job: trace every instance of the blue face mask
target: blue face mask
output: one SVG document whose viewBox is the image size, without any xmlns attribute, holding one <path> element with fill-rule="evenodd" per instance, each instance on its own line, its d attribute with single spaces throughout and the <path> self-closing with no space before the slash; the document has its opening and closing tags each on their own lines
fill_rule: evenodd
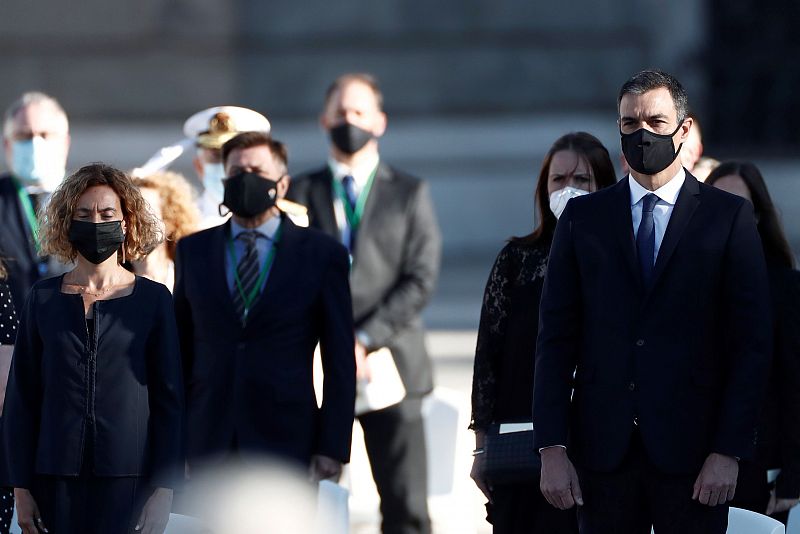
<svg viewBox="0 0 800 534">
<path fill-rule="evenodd" d="M 11 169 L 14 175 L 26 186 L 37 186 L 48 192 L 55 190 L 64 178 L 65 172 L 63 157 L 55 143 L 38 136 L 28 140 L 15 141 L 12 145 L 12 154 Z"/>
<path fill-rule="evenodd" d="M 203 185 L 206 193 L 210 195 L 215 203 L 222 203 L 224 196 L 224 187 L 222 181 L 225 176 L 225 172 L 222 163 L 203 163 Z"/>
</svg>

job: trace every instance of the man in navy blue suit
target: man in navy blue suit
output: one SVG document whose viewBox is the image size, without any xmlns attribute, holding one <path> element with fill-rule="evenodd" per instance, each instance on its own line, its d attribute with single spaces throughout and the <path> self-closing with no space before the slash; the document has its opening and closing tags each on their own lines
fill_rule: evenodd
<svg viewBox="0 0 800 534">
<path fill-rule="evenodd" d="M 549 503 L 563 510 L 577 504 L 581 533 L 647 533 L 653 525 L 657 533 L 725 533 L 729 500 L 734 496 L 739 459 L 753 454 L 756 425 L 771 355 L 769 292 L 765 265 L 751 203 L 700 183 L 682 167 L 677 156 L 692 127 L 685 90 L 673 76 L 660 71 L 643 71 L 626 82 L 619 93 L 619 126 L 623 153 L 632 171 L 615 186 L 570 201 L 556 228 L 541 304 L 533 403 L 536 447 L 542 458 L 541 488 Z"/>
<path fill-rule="evenodd" d="M 222 146 L 226 174 L 223 204 L 234 214 L 225 224 L 183 238 L 177 246 L 175 300 L 182 352 L 187 399 L 188 439 L 187 457 L 190 469 L 206 460 L 266 454 L 310 468 L 313 479 L 337 478 L 349 458 L 355 396 L 355 368 L 353 327 L 348 279 L 349 261 L 347 250 L 335 240 L 315 230 L 298 227 L 280 213 L 275 203 L 285 195 L 288 183 L 285 146 L 261 132 L 243 132 Z M 318 409 L 313 386 L 312 358 L 318 342 L 321 348 L 324 381 L 322 406 Z"/>
</svg>

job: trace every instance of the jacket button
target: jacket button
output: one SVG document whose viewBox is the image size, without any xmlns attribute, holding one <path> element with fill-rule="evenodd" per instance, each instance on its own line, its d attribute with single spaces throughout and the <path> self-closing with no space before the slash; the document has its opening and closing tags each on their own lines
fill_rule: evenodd
<svg viewBox="0 0 800 534">
<path fill-rule="evenodd" d="M 635 389 L 635 383 L 633 382 L 631 382 L 628 387 L 630 391 L 634 391 Z"/>
<path fill-rule="evenodd" d="M 636 346 L 640 347 L 644 346 L 645 342 L 644 339 L 640 339 L 636 341 Z"/>
</svg>

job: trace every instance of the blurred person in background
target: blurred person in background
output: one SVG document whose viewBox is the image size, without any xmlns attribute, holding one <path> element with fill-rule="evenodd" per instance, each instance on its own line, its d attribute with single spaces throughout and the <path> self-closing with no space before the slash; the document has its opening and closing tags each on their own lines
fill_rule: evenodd
<svg viewBox="0 0 800 534">
<path fill-rule="evenodd" d="M 471 476 L 489 501 L 489 518 L 495 534 L 542 534 L 577 533 L 577 523 L 574 510 L 559 510 L 549 505 L 541 494 L 538 477 L 523 483 L 507 484 L 493 484 L 484 477 L 484 438 L 491 425 L 510 422 L 532 422 L 533 358 L 536 342 L 539 304 L 551 243 L 557 220 L 569 199 L 613 185 L 616 181 L 615 171 L 607 150 L 593 135 L 582 132 L 568 134 L 557 139 L 544 158 L 535 189 L 535 202 L 539 223 L 531 234 L 511 239 L 500 252 L 489 276 L 484 295 L 475 357 L 472 392 L 472 422 L 470 427 L 476 433 L 476 448 Z"/>
<path fill-rule="evenodd" d="M 7 272 L 1 259 L 0 261 L 0 414 L 2 412 L 8 377 L 17 330 L 17 318 L 11 293 L 6 281 Z M 5 534 L 9 532 L 14 506 L 13 502 L 14 498 L 13 487 L 0 488 L 0 534 Z"/>
<path fill-rule="evenodd" d="M 270 122 L 262 114 L 247 108 L 232 106 L 217 106 L 199 112 L 189 117 L 184 124 L 183 130 L 186 137 L 193 140 L 196 150 L 193 160 L 193 165 L 202 186 L 202 193 L 199 199 L 199 207 L 201 214 L 201 227 L 207 228 L 224 223 L 229 215 L 221 215 L 220 206 L 223 202 L 224 190 L 222 182 L 226 175 L 223 166 L 221 150 L 224 143 L 241 132 L 256 131 L 269 135 L 271 128 Z"/>
<path fill-rule="evenodd" d="M 800 272 L 794 269 L 794 258 L 782 228 L 776 208 L 772 201 L 765 182 L 758 168 L 752 162 L 724 162 L 709 175 L 706 184 L 747 199 L 753 204 L 762 245 L 767 262 L 774 332 L 773 345 L 774 354 L 766 400 L 762 412 L 757 437 L 756 456 L 752 461 L 741 461 L 736 493 L 732 505 L 771 515 L 786 524 L 790 508 L 796 505 L 800 497 Z M 777 479 L 768 480 L 768 471 L 778 469 Z"/>
<path fill-rule="evenodd" d="M 160 227 L 127 174 L 101 163 L 83 167 L 64 181 L 50 199 L 42 218 L 42 250 L 76 266 L 62 276 L 36 282 L 22 309 L 3 415 L 3 444 L 10 485 L 14 486 L 18 521 L 25 534 L 41 532 L 109 534 L 139 530 L 161 534 L 170 514 L 173 487 L 181 478 L 183 463 L 183 394 L 178 338 L 171 296 L 163 285 L 135 276 L 121 265 L 126 257 L 137 258 L 149 253 L 161 240 Z"/>
<path fill-rule="evenodd" d="M 691 173 L 701 182 L 705 182 L 710 173 L 719 166 L 721 162 L 711 157 L 703 156 L 702 155 L 696 163 Z"/>
<path fill-rule="evenodd" d="M 6 163 L 11 172 L 0 176 L 0 256 L 4 259 L 8 273 L 8 282 L 16 308 L 21 309 L 28 290 L 38 280 L 60 271 L 54 263 L 37 253 L 40 247 L 37 213 L 49 195 L 60 183 L 64 177 L 70 142 L 68 119 L 61 105 L 52 97 L 39 92 L 28 92 L 12 103 L 5 111 L 3 123 L 3 141 Z"/>
<path fill-rule="evenodd" d="M 355 367 L 350 294 L 347 277 L 349 266 L 345 248 L 321 232 L 296 226 L 275 206 L 288 189 L 287 158 L 285 145 L 260 132 L 243 132 L 230 140 L 221 148 L 226 174 L 223 204 L 233 213 L 226 223 L 185 237 L 177 244 L 175 302 L 187 389 L 188 475 L 207 464 L 236 462 L 247 456 L 267 456 L 305 468 L 313 480 L 338 479 L 344 463 L 349 461 L 355 394 Z M 322 406 L 317 407 L 313 382 L 313 358 L 316 344 L 320 343 L 324 376 Z"/>
<path fill-rule="evenodd" d="M 310 225 L 341 241 L 349 250 L 352 263 L 350 274 L 355 326 L 355 349 L 359 380 L 371 380 L 368 355 L 385 347 L 389 348 L 406 391 L 406 397 L 396 405 L 359 415 L 374 480 L 381 498 L 382 530 L 384 534 L 414 534 L 431 532 L 427 504 L 427 470 L 423 422 L 421 412 L 422 398 L 433 389 L 431 361 L 425 347 L 421 314 L 433 291 L 438 274 L 441 251 L 441 238 L 427 183 L 389 165 L 379 156 L 378 141 L 386 130 L 387 118 L 383 110 L 383 97 L 376 79 L 368 74 L 345 74 L 336 79 L 326 92 L 320 124 L 329 136 L 330 150 L 327 164 L 320 169 L 295 177 L 287 197 L 308 208 Z"/>
<path fill-rule="evenodd" d="M 200 220 L 200 214 L 194 200 L 191 187 L 184 177 L 178 173 L 163 171 L 146 177 L 134 178 L 134 182 L 155 216 L 161 223 L 165 240 L 149 254 L 143 258 L 132 262 L 133 272 L 163 284 L 172 292 L 174 285 L 174 262 L 177 243 L 180 239 L 196 231 Z"/>
</svg>

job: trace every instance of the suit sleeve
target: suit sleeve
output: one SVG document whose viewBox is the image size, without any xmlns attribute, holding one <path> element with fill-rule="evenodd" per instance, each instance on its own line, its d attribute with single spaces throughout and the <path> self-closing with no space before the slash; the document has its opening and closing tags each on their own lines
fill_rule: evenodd
<svg viewBox="0 0 800 534">
<path fill-rule="evenodd" d="M 43 347 L 36 319 L 36 291 L 31 291 L 22 312 L 9 375 L 2 420 L 3 429 L 2 435 L 6 469 L 5 485 L 13 487 L 31 489 L 34 478 L 36 452 L 38 443 L 42 394 L 41 365 Z"/>
<path fill-rule="evenodd" d="M 410 225 L 403 262 L 398 274 L 398 281 L 372 315 L 359 327 L 370 339 L 370 349 L 376 349 L 387 345 L 395 334 L 406 326 L 419 315 L 431 296 L 437 280 L 441 254 L 441 235 L 427 184 L 420 183 L 410 209 Z"/>
<path fill-rule="evenodd" d="M 150 480 L 151 486 L 173 488 L 182 478 L 184 463 L 183 423 L 184 403 L 184 395 L 178 334 L 173 307 L 168 290 L 159 286 L 160 294 L 155 315 L 155 322 L 148 341 L 148 390 L 150 409 L 151 447 L 152 469 Z"/>
<path fill-rule="evenodd" d="M 734 218 L 726 249 L 721 284 L 722 295 L 721 310 L 723 316 L 721 324 L 725 325 L 727 344 L 721 356 L 727 359 L 727 376 L 723 387 L 716 433 L 712 446 L 713 452 L 741 458 L 749 458 L 753 455 L 759 415 L 767 383 L 772 351 L 772 339 L 770 293 L 763 250 L 756 226 L 751 203 L 742 201 Z"/>
<path fill-rule="evenodd" d="M 176 322 L 183 370 L 183 383 L 188 385 L 193 362 L 193 341 L 194 337 L 193 330 L 193 322 L 190 305 L 186 296 L 185 255 L 186 242 L 179 242 L 176 249 L 175 268 L 175 285 L 173 294 L 175 318 Z"/>
<path fill-rule="evenodd" d="M 778 436 L 781 459 L 781 470 L 776 483 L 776 494 L 778 498 L 797 498 L 800 494 L 800 274 L 796 271 L 789 271 L 785 294 L 779 297 L 782 303 L 781 316 L 772 318 L 776 324 L 776 333 L 774 353 L 774 372 L 778 391 L 771 394 L 777 394 L 780 420 Z"/>
<path fill-rule="evenodd" d="M 320 299 L 320 311 L 321 319 L 320 342 L 322 365 L 324 374 L 323 391 L 317 446 L 315 452 L 341 461 L 345 463 L 349 462 L 356 390 L 355 375 L 354 337 L 353 330 L 352 307 L 349 285 L 349 258 L 345 248 L 337 244 L 322 285 Z"/>
<path fill-rule="evenodd" d="M 531 354 L 535 361 L 533 400 L 534 446 L 537 451 L 545 447 L 568 444 L 568 419 L 573 373 L 576 365 L 580 339 L 581 310 L 582 302 L 579 267 L 573 243 L 573 202 L 569 202 L 558 222 L 551 248 L 540 306 L 540 315 L 536 354 Z"/>
</svg>

